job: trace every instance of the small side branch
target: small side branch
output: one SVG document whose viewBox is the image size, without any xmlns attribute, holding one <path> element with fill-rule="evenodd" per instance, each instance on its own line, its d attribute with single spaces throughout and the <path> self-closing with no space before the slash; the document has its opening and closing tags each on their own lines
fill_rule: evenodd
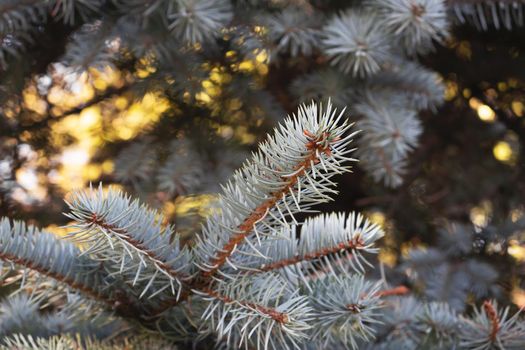
<svg viewBox="0 0 525 350">
<path fill-rule="evenodd" d="M 90 286 L 77 282 L 73 279 L 48 270 L 36 265 L 31 261 L 6 253 L 0 253 L 0 260 L 8 261 L 19 265 L 42 274 L 67 285 L 71 288 L 79 291 L 92 299 L 96 300 L 110 306 L 113 309 L 123 311 L 123 308 L 132 304 L 130 300 L 122 299 L 115 299 L 101 293 Z"/>
<path fill-rule="evenodd" d="M 346 242 L 342 242 L 332 247 L 323 249 L 322 250 L 310 253 L 300 256 L 299 255 L 289 259 L 285 259 L 261 266 L 259 269 L 261 272 L 265 272 L 279 269 L 296 264 L 302 262 L 316 260 L 329 255 L 337 253 L 344 250 L 349 250 L 362 248 L 364 246 L 360 239 L 356 238 Z M 250 273 L 256 273 L 259 271 L 253 271 Z"/>
<path fill-rule="evenodd" d="M 242 243 L 247 236 L 251 233 L 256 223 L 264 218 L 267 214 L 279 201 L 288 196 L 300 179 L 314 165 L 319 163 L 321 154 L 331 155 L 330 144 L 327 142 L 328 136 L 324 134 L 318 138 L 313 139 L 313 134 L 306 130 L 304 132 L 310 141 L 304 146 L 309 152 L 302 161 L 296 165 L 294 173 L 280 190 L 272 193 L 269 199 L 265 201 L 256 208 L 251 213 L 237 228 L 237 233 L 233 235 L 212 260 L 210 264 L 213 268 L 202 273 L 203 278 L 210 278 L 225 264 L 227 259 L 231 256 L 235 248 Z"/>
<path fill-rule="evenodd" d="M 289 318 L 287 314 L 268 307 L 251 302 L 235 300 L 210 289 L 203 289 L 201 292 L 209 296 L 221 301 L 226 304 L 230 304 L 235 303 L 242 306 L 256 311 L 267 316 L 280 323 L 284 324 L 289 322 Z"/>
<path fill-rule="evenodd" d="M 181 274 L 161 260 L 154 252 L 148 249 L 140 242 L 136 240 L 131 236 L 127 230 L 123 229 L 107 223 L 104 219 L 98 217 L 96 213 L 91 213 L 91 218 L 86 222 L 89 224 L 95 225 L 105 230 L 113 232 L 116 234 L 126 242 L 132 246 L 138 251 L 145 255 L 160 269 L 166 272 L 170 276 L 174 278 L 183 278 L 187 276 L 181 276 Z"/>
<path fill-rule="evenodd" d="M 402 285 L 389 289 L 379 291 L 375 294 L 379 297 L 397 296 L 404 295 L 408 294 L 411 291 L 406 286 Z"/>
<path fill-rule="evenodd" d="M 491 341 L 491 342 L 495 342 L 497 338 L 498 333 L 500 329 L 500 321 L 496 310 L 490 301 L 489 302 L 488 300 L 483 303 L 483 307 L 488 317 L 491 322 L 491 329 L 489 337 Z"/>
</svg>

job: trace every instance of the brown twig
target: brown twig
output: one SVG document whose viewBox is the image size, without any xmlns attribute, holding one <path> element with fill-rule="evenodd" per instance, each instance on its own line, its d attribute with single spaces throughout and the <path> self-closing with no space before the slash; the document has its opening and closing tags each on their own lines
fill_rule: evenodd
<svg viewBox="0 0 525 350">
<path fill-rule="evenodd" d="M 121 238 L 132 246 L 136 249 L 141 252 L 152 260 L 156 266 L 167 273 L 171 276 L 175 278 L 179 278 L 184 279 L 188 277 L 183 275 L 171 267 L 164 262 L 152 251 L 148 249 L 140 242 L 134 239 L 130 236 L 129 232 L 123 229 L 107 223 L 104 219 L 98 217 L 96 213 L 92 213 L 90 218 L 86 223 L 97 225 L 105 230 L 114 232 Z"/>
<path fill-rule="evenodd" d="M 293 169 L 297 171 L 291 176 L 290 176 L 286 184 L 279 190 L 271 194 L 270 198 L 255 208 L 252 212 L 237 228 L 237 233 L 233 235 L 229 240 L 219 251 L 216 257 L 212 258 L 210 265 L 215 266 L 201 275 L 204 279 L 208 279 L 212 277 L 226 261 L 230 257 L 234 250 L 250 233 L 257 222 L 263 219 L 269 210 L 290 191 L 292 190 L 297 183 L 299 178 L 304 175 L 311 166 L 319 162 L 319 154 L 323 153 L 331 155 L 330 145 L 324 145 L 327 135 L 323 134 L 317 138 L 312 138 L 315 136 L 305 129 L 304 134 L 309 137 L 309 141 L 305 146 L 310 153 Z"/>
<path fill-rule="evenodd" d="M 409 293 L 410 291 L 406 286 L 402 285 L 389 289 L 378 291 L 378 292 L 374 294 L 379 297 L 397 296 L 401 295 L 405 295 Z"/>
<path fill-rule="evenodd" d="M 286 323 L 290 320 L 286 313 L 280 312 L 272 308 L 266 307 L 255 303 L 244 301 L 235 300 L 226 296 L 220 294 L 210 289 L 205 289 L 201 291 L 212 297 L 222 301 L 226 304 L 236 303 L 243 306 L 257 311 L 266 315 L 270 317 L 276 321 L 282 324 Z"/>
<path fill-rule="evenodd" d="M 273 270 L 282 268 L 286 266 L 290 266 L 303 261 L 308 261 L 315 260 L 328 255 L 337 253 L 342 250 L 358 249 L 363 246 L 363 243 L 358 235 L 355 238 L 346 242 L 342 242 L 335 246 L 330 248 L 325 248 L 318 251 L 306 254 L 303 256 L 296 256 L 292 258 L 276 261 L 270 264 L 261 266 L 259 269 L 260 271 L 265 272 Z M 256 273 L 259 271 L 254 271 L 252 273 Z"/>
<path fill-rule="evenodd" d="M 491 342 L 495 342 L 500 328 L 500 321 L 496 310 L 493 305 L 490 301 L 487 300 L 483 302 L 483 307 L 487 315 L 491 322 L 491 329 L 490 333 L 489 338 Z"/>
<path fill-rule="evenodd" d="M 34 264 L 32 261 L 18 257 L 14 255 L 6 253 L 0 253 L 0 260 L 8 261 L 20 265 L 56 280 L 67 285 L 73 289 L 77 290 L 91 298 L 107 305 L 112 309 L 123 315 L 137 314 L 133 312 L 128 308 L 134 304 L 126 298 L 124 293 L 117 293 L 120 298 L 112 298 L 95 289 L 91 286 L 83 284 L 70 277 L 64 276 L 58 273 L 50 271 L 40 266 Z"/>
</svg>

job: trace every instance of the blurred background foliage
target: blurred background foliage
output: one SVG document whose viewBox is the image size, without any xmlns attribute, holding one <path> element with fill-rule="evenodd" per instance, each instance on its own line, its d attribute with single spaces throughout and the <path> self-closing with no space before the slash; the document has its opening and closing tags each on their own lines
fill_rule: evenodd
<svg viewBox="0 0 525 350">
<path fill-rule="evenodd" d="M 30 22 L 31 38 L 24 41 L 24 49 L 14 55 L 1 55 L 0 76 L 0 215 L 24 220 L 61 235 L 66 222 L 64 197 L 72 190 L 100 182 L 120 187 L 162 211 L 169 222 L 176 224 L 179 231 L 191 236 L 208 212 L 216 191 L 277 122 L 293 111 L 304 96 L 296 96 L 302 76 L 325 66 L 328 58 L 321 50 L 307 46 L 284 50 L 271 46 L 251 46 L 250 35 L 265 35 L 275 23 L 264 20 L 245 29 L 240 9 L 231 28 L 216 30 L 216 38 L 184 37 L 184 44 L 166 36 L 154 16 L 162 1 L 102 2 L 103 10 L 70 13 L 70 21 L 51 20 L 39 25 Z M 525 252 L 523 223 L 525 196 L 525 163 L 523 156 L 525 137 L 525 36 L 523 28 L 489 28 L 485 31 L 476 29 L 471 23 L 455 23 L 448 39 L 428 54 L 420 57 L 421 64 L 439 74 L 443 82 L 445 103 L 435 110 L 420 112 L 423 129 L 417 148 L 410 154 L 402 185 L 392 189 L 376 181 L 357 165 L 354 174 L 338 177 L 340 196 L 319 210 L 364 211 L 387 230 L 379 259 L 389 268 L 397 267 L 414 249 L 437 245 L 444 227 L 462 224 L 471 229 L 477 249 L 471 253 L 492 264 L 499 273 L 497 285 L 519 307 L 525 306 Z M 308 14 L 316 10 L 313 21 L 344 7 L 345 1 L 294 1 L 292 5 Z M 326 97 L 332 88 L 337 96 L 342 88 L 326 79 L 309 97 Z M 125 5 L 127 17 L 141 12 L 141 32 L 118 10 Z M 249 1 L 234 1 L 250 18 Z M 278 12 L 284 5 L 276 0 L 268 12 Z M 487 239 L 487 234 L 498 236 L 505 230 L 505 238 Z M 94 31 L 102 36 L 84 36 Z M 336 104 L 347 102 L 335 99 Z"/>
</svg>

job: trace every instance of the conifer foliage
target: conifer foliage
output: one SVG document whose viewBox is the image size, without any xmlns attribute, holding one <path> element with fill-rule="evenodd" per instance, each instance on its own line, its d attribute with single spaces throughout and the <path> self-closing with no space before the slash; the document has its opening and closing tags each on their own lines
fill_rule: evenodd
<svg viewBox="0 0 525 350">
<path fill-rule="evenodd" d="M 25 348 L 73 346 L 80 344 L 102 348 L 108 331 L 124 329 L 124 335 L 159 332 L 158 347 L 163 341 L 184 344 L 212 340 L 229 348 L 250 347 L 269 349 L 345 347 L 355 349 L 367 346 L 389 347 L 392 342 L 404 346 L 447 342 L 472 349 L 498 347 L 504 349 L 525 344 L 525 328 L 519 317 L 487 300 L 472 319 L 459 315 L 446 304 L 424 303 L 404 294 L 410 293 L 406 286 L 389 287 L 385 280 L 375 280 L 365 277 L 371 254 L 377 253 L 376 243 L 384 234 L 381 228 L 359 214 L 322 214 L 300 222 L 296 214 L 310 211 L 313 205 L 329 201 L 336 192 L 332 176 L 350 171 L 352 142 L 356 134 L 343 111 L 338 113 L 330 103 L 325 107 L 313 104 L 300 106 L 297 113 L 283 122 L 222 189 L 215 214 L 209 217 L 195 243 L 181 247 L 179 238 L 171 226 L 166 226 L 161 215 L 116 189 L 92 188 L 72 194 L 68 201 L 72 232 L 67 238 L 60 238 L 19 222 L 3 219 L 0 228 L 0 256 L 4 280 L 19 286 L 1 305 L 4 345 Z"/>
<path fill-rule="evenodd" d="M 316 1 L 292 3 L 277 1 L 213 1 L 201 0 L 95 1 L 65 0 L 20 2 L 5 0 L 0 2 L 0 69 L 8 70 L 38 36 L 38 28 L 46 23 L 61 22 L 75 27 L 64 52 L 57 60 L 66 67 L 75 71 L 119 65 L 133 57 L 146 60 L 155 66 L 155 73 L 133 82 L 137 98 L 150 91 L 171 91 L 175 100 L 186 101 L 195 98 L 207 76 L 205 69 L 208 58 L 222 51 L 235 53 L 240 60 L 263 56 L 270 65 L 278 66 L 289 58 L 300 60 L 320 57 L 318 66 L 305 69 L 290 82 L 291 92 L 298 97 L 298 102 L 309 102 L 311 98 L 333 99 L 339 106 L 372 104 L 379 109 L 379 113 L 367 108 L 355 109 L 364 123 L 386 125 L 388 129 L 368 128 L 368 134 L 374 141 L 357 140 L 365 154 L 360 165 L 377 181 L 389 187 L 397 187 L 402 184 L 408 155 L 417 145 L 421 130 L 418 119 L 418 112 L 440 105 L 443 99 L 443 85 L 437 75 L 418 63 L 418 56 L 429 52 L 447 37 L 449 28 L 449 11 L 444 0 L 394 0 L 357 2 L 340 11 L 328 11 Z M 283 112 L 270 91 L 260 90 L 253 96 L 237 95 L 253 112 L 262 110 L 278 118 Z M 229 88 L 236 94 L 251 90 L 257 83 L 240 72 L 235 73 Z M 132 182 L 136 186 L 149 180 L 147 164 L 140 165 L 131 179 L 121 176 L 124 169 L 118 169 L 115 177 Z M 17 93 L 10 84 L 16 78 L 8 75 L 0 84 L 9 93 Z M 156 157 L 144 154 L 146 164 Z M 134 156 L 137 150 L 129 146 L 128 151 Z M 382 113 L 391 109 L 400 111 L 396 113 Z"/>
<path fill-rule="evenodd" d="M 401 248 L 399 265 L 389 270 L 377 256 L 385 226 L 358 212 L 317 213 L 318 206 L 328 203 L 338 194 L 336 181 L 357 166 L 364 170 L 366 185 L 378 186 L 387 196 L 404 187 L 412 156 L 425 132 L 421 116 L 433 116 L 444 102 L 445 86 L 440 76 L 425 65 L 423 57 L 448 41 L 453 24 L 471 24 L 481 30 L 522 27 L 524 0 L 367 0 L 363 1 L 277 0 L 0 0 L 0 203 L 16 194 L 16 170 L 7 175 L 3 168 L 22 164 L 21 145 L 45 149 L 45 137 L 31 137 L 33 130 L 51 130 L 55 122 L 126 93 L 125 104 L 159 95 L 170 103 L 155 128 L 140 130 L 131 140 L 120 143 L 110 179 L 134 193 L 128 194 L 118 186 L 93 185 L 66 195 L 67 234 L 61 237 L 10 217 L 0 217 L 0 292 L 0 349 L 147 349 L 202 348 L 239 349 L 525 349 L 525 322 L 519 311 L 501 302 L 500 272 L 478 253 L 489 249 L 505 251 L 514 232 L 525 229 L 525 219 L 476 227 L 459 222 L 439 228 L 434 248 L 411 243 Z M 155 205 L 146 204 L 145 194 L 158 193 L 170 200 L 189 194 L 212 192 L 224 182 L 201 227 L 187 239 Z M 92 100 L 67 110 L 51 102 L 53 85 L 74 91 L 72 80 L 91 77 L 94 70 L 120 72 L 122 85 L 98 89 Z M 208 128 L 223 136 L 234 132 L 232 126 L 268 124 L 276 127 L 249 157 L 218 142 L 202 153 L 209 139 L 197 140 Z M 45 112 L 28 106 L 23 96 L 30 86 L 45 106 Z M 204 131 L 196 137 L 184 127 L 192 122 Z M 269 70 L 284 76 L 277 85 Z M 409 196 L 418 196 L 418 187 L 412 184 Z M 284 109 L 297 111 L 283 120 Z"/>
</svg>

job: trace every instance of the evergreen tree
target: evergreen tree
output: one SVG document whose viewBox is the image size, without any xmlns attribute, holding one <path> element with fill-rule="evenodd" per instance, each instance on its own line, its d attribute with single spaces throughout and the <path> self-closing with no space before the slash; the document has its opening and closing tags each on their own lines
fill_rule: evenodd
<svg viewBox="0 0 525 350">
<path fill-rule="evenodd" d="M 0 215 L 0 292 L 0 347 L 25 349 L 42 348 L 72 349 L 208 347 L 274 349 L 302 348 L 399 349 L 524 349 L 525 323 L 510 298 L 523 285 L 521 267 L 510 252 L 520 249 L 525 220 L 523 194 L 525 169 L 519 155 L 525 139 L 522 104 L 524 80 L 511 66 L 521 61 L 520 29 L 523 25 L 523 1 L 453 0 L 287 1 L 273 0 L 0 0 Z M 55 180 L 72 141 L 64 132 L 65 125 L 81 124 L 95 122 L 93 152 L 85 162 L 115 165 L 88 178 L 105 184 L 65 194 Z M 219 191 L 210 204 L 200 204 L 198 217 L 162 214 L 166 206 L 197 195 L 204 199 Z M 21 178 L 30 167 L 47 190 L 35 200 Z M 65 238 L 37 227 L 65 223 Z M 152 112 L 138 113 L 133 109 L 148 101 Z M 341 182 L 342 201 L 326 204 L 336 198 L 336 182 Z M 494 64 L 489 69 L 471 58 L 478 55 Z M 256 136 L 269 132 L 269 136 L 254 149 Z M 361 207 L 364 215 L 348 211 Z M 357 159 L 354 176 L 348 174 Z"/>
</svg>

